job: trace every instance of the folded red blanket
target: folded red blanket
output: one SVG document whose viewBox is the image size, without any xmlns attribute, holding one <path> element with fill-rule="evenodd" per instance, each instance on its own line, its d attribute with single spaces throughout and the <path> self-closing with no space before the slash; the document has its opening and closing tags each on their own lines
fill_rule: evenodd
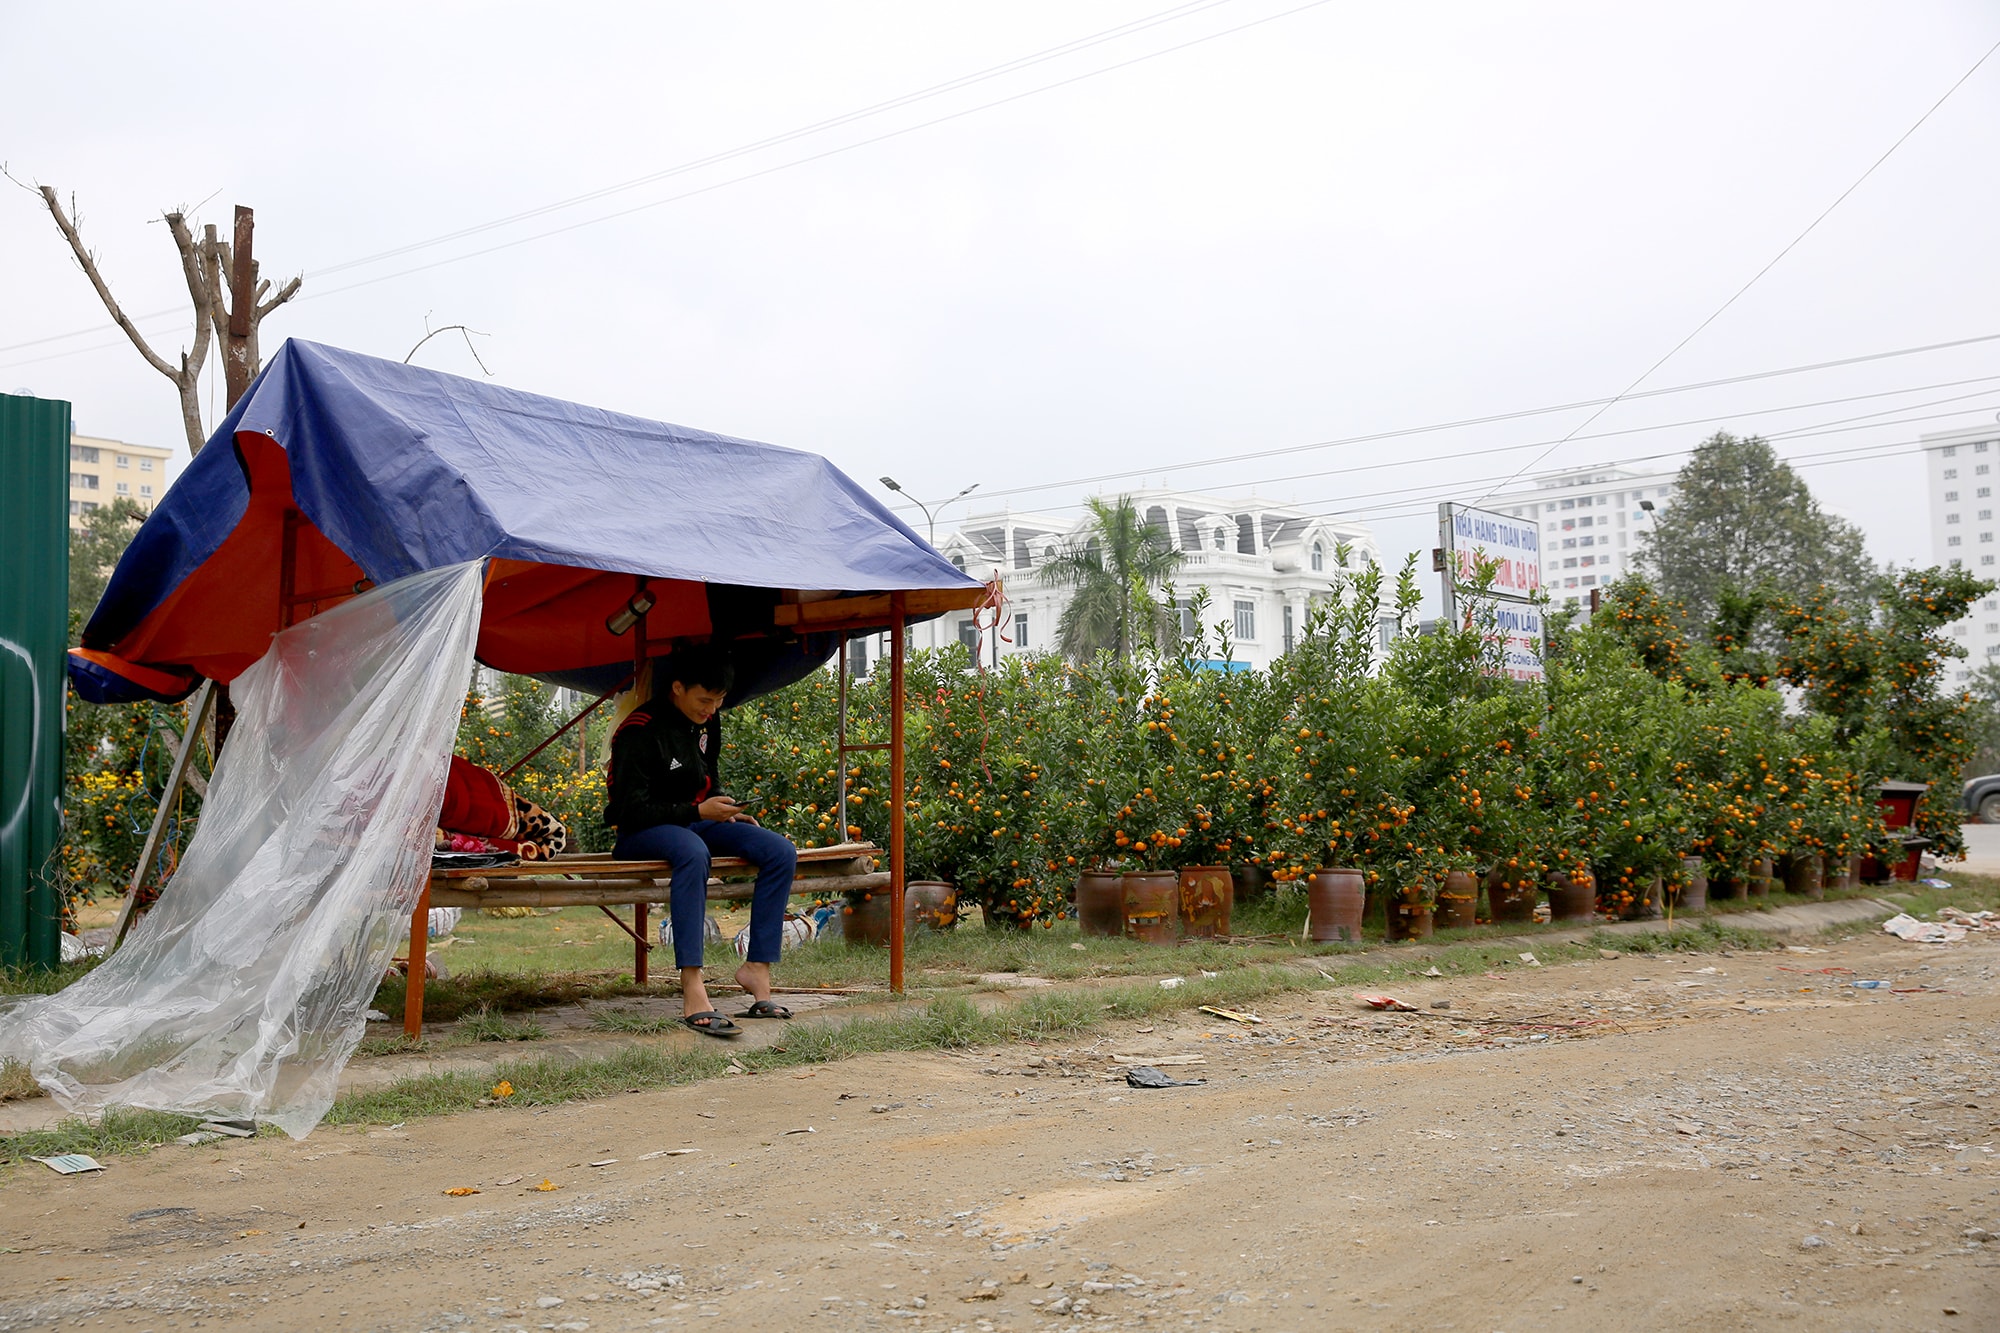
<svg viewBox="0 0 2000 1333">
<path fill-rule="evenodd" d="M 525 860 L 544 859 L 564 852 L 570 844 L 566 824 L 515 792 L 494 773 L 455 755 L 451 760 L 443 806 L 438 819 L 440 830 L 482 838 L 497 849 L 514 852 Z"/>
<path fill-rule="evenodd" d="M 440 826 L 451 831 L 489 838 L 513 838 L 515 828 L 514 794 L 494 773 L 454 755 L 450 763 L 443 807 L 438 820 Z"/>
</svg>

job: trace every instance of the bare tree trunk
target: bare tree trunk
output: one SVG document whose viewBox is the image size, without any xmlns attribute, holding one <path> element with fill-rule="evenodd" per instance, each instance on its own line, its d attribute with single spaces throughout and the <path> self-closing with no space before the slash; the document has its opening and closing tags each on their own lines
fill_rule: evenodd
<svg viewBox="0 0 2000 1333">
<path fill-rule="evenodd" d="M 253 212 L 238 205 L 235 216 L 235 248 L 219 240 L 212 225 L 197 241 L 179 211 L 164 214 L 176 245 L 195 314 L 193 350 L 181 353 L 178 367 L 154 351 L 116 300 L 80 234 L 80 220 L 63 211 L 56 189 L 41 185 L 37 190 L 68 245 L 114 322 L 123 330 L 148 364 L 175 384 L 190 454 L 198 454 L 206 438 L 199 400 L 199 380 L 213 338 L 224 340 L 227 401 L 232 408 L 260 369 L 259 328 L 262 318 L 295 296 L 303 282 L 295 276 L 266 301 L 271 284 L 259 280 L 251 248 Z"/>
</svg>

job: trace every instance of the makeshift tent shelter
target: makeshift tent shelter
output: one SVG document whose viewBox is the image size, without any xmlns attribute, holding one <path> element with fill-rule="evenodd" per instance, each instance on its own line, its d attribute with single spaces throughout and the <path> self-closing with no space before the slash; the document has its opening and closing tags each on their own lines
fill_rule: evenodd
<svg viewBox="0 0 2000 1333">
<path fill-rule="evenodd" d="M 635 658 L 635 644 L 606 625 L 643 587 L 652 600 L 638 641 L 648 651 L 682 638 L 713 638 L 733 645 L 743 698 L 798 680 L 829 658 L 839 636 L 980 604 L 986 592 L 823 457 L 650 421 L 292 339 L 284 345 L 144 524 L 114 573 L 71 661 L 78 692 L 96 703 L 185 696 L 200 675 L 227 682 L 268 650 L 271 633 L 354 594 L 362 586 L 484 557 L 490 564 L 476 657 L 491 667 L 597 693 L 617 685 Z"/>
<path fill-rule="evenodd" d="M 487 565 L 474 655 L 488 666 L 598 693 L 616 687 L 638 663 L 684 640 L 726 644 L 737 668 L 739 701 L 801 678 L 824 663 L 850 634 L 892 630 L 891 789 L 902 793 L 902 628 L 949 609 L 979 606 L 991 596 L 825 459 L 798 451 L 681 428 L 295 340 L 284 345 L 139 530 L 70 658 L 78 693 L 97 703 L 185 697 L 203 677 L 227 683 L 265 656 L 276 632 L 345 602 L 371 586 L 483 559 Z M 890 893 L 900 928 L 903 876 L 902 803 L 891 802 Z M 892 932 L 891 986 L 901 989 L 902 931 Z"/>
</svg>

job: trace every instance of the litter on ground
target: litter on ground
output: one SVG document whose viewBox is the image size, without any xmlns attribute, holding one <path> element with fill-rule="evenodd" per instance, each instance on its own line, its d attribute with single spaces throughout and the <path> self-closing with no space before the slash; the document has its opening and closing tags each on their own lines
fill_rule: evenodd
<svg viewBox="0 0 2000 1333">
<path fill-rule="evenodd" d="M 1136 1066 L 1126 1070 L 1126 1083 L 1132 1088 L 1156 1089 L 1205 1085 L 1206 1079 L 1177 1080 L 1169 1077 L 1156 1068 L 1149 1066 Z"/>
<path fill-rule="evenodd" d="M 81 1154 L 64 1154 L 60 1155 L 34 1158 L 58 1173 L 66 1175 L 84 1172 L 102 1171 L 106 1168 L 89 1155 Z"/>
<path fill-rule="evenodd" d="M 1935 913 L 1936 921 L 1924 922 L 1902 912 L 1883 923 L 1883 931 L 1909 942 L 1928 944 L 1950 944 L 1962 941 L 1970 933 L 2000 933 L 2000 913 L 1985 911 L 1970 913 L 1946 906 Z"/>
</svg>

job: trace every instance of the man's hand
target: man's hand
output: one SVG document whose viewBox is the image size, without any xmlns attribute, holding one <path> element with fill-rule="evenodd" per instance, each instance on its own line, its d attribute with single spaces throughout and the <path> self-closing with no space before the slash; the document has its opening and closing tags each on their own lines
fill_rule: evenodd
<svg viewBox="0 0 2000 1333">
<path fill-rule="evenodd" d="M 748 818 L 733 798 L 723 795 L 716 795 L 705 800 L 697 806 L 697 814 L 703 819 L 718 822 L 728 822 Z"/>
</svg>

